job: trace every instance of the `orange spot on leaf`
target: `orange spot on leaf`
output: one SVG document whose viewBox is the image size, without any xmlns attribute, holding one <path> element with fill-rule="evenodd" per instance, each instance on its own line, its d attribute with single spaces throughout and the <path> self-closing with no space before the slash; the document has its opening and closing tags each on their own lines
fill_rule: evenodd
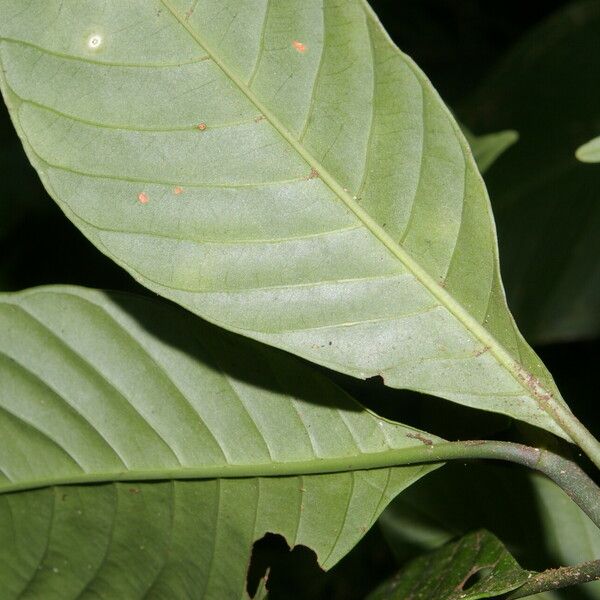
<svg viewBox="0 0 600 600">
<path fill-rule="evenodd" d="M 299 41 L 295 40 L 292 42 L 292 46 L 300 53 L 305 53 L 307 49 L 307 46 Z"/>
<path fill-rule="evenodd" d="M 205 122 L 202 122 L 198 124 L 197 127 L 198 130 L 203 131 L 207 129 L 207 126 Z"/>
<path fill-rule="evenodd" d="M 149 198 L 147 194 L 143 192 L 142 192 L 138 195 L 138 199 L 139 203 L 146 205 L 149 201 Z"/>
<path fill-rule="evenodd" d="M 173 192 L 175 195 L 179 195 L 183 193 L 183 188 L 179 186 L 176 186 L 173 191 Z"/>
</svg>

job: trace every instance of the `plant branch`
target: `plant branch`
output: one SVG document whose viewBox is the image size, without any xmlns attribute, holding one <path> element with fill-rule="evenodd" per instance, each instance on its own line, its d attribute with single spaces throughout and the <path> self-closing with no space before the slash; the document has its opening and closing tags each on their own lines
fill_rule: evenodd
<svg viewBox="0 0 600 600">
<path fill-rule="evenodd" d="M 600 443 L 592 434 L 577 418 L 568 408 L 560 404 L 549 395 L 542 404 L 543 407 L 580 448 L 582 449 L 598 469 L 600 469 Z"/>
<path fill-rule="evenodd" d="M 493 459 L 513 462 L 541 472 L 557 484 L 590 518 L 600 529 L 600 489 L 593 481 L 576 463 L 550 451 L 509 442 L 481 441 L 466 441 L 435 444 L 429 445 L 430 453 L 441 461 L 467 459 Z"/>
<path fill-rule="evenodd" d="M 549 591 L 600 580 L 600 560 L 595 560 L 571 567 L 563 567 L 555 569 L 550 569 L 535 575 L 520 588 L 507 596 L 506 600 L 515 600 L 533 595 L 542 592 Z"/>
</svg>

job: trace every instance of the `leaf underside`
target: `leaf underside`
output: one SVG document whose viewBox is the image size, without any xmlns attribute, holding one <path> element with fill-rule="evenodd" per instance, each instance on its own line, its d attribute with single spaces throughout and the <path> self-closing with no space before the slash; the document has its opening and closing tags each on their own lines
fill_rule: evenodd
<svg viewBox="0 0 600 600">
<path fill-rule="evenodd" d="M 3 598 L 130 598 L 143 597 L 241 598 L 253 542 L 268 532 L 282 533 L 290 545 L 303 544 L 313 549 L 324 569 L 333 565 L 359 541 L 394 495 L 437 466 L 433 465 L 353 471 L 352 461 L 366 454 L 423 444 L 411 428 L 385 421 L 360 407 L 340 389 L 298 359 L 214 327 L 160 300 L 57 286 L 0 296 L 0 506 L 0 586 Z M 321 474 L 319 461 L 338 458 L 349 462 L 346 472 Z M 173 479 L 209 478 L 203 481 L 173 481 Z M 94 486 L 75 485 L 90 481 L 99 482 Z"/>
<path fill-rule="evenodd" d="M 214 323 L 360 378 L 381 375 L 388 385 L 418 390 L 470 406 L 500 412 L 566 436 L 538 404 L 539 378 L 547 392 L 558 394 L 547 371 L 520 336 L 507 309 L 499 274 L 495 235 L 487 194 L 469 148 L 455 121 L 419 69 L 393 45 L 363 0 L 308 0 L 303 2 L 256 0 L 113 0 L 99 5 L 91 0 L 0 0 L 0 53 L 3 93 L 30 158 L 52 196 L 89 239 L 145 285 Z"/>
<path fill-rule="evenodd" d="M 496 598 L 503 594 L 521 587 L 527 580 L 529 576 L 528 572 L 522 569 L 499 540 L 492 534 L 483 529 L 469 534 L 457 541 L 427 555 L 415 559 L 394 577 L 369 596 L 369 600 L 478 600 L 484 598 Z M 470 581 L 478 573 L 481 573 L 479 581 Z"/>
</svg>

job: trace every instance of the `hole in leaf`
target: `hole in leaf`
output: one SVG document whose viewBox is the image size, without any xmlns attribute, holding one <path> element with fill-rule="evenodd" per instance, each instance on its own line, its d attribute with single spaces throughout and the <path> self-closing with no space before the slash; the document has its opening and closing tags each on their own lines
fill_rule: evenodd
<svg viewBox="0 0 600 600">
<path fill-rule="evenodd" d="M 366 379 L 365 381 L 370 384 L 381 385 L 385 385 L 384 378 L 380 375 L 376 375 Z"/>
<path fill-rule="evenodd" d="M 282 535 L 267 533 L 264 537 L 254 543 L 247 575 L 247 591 L 251 598 L 254 598 L 261 580 L 268 573 L 267 589 L 273 597 L 282 597 L 276 592 L 290 589 L 297 590 L 306 588 L 307 582 L 313 581 L 324 573 L 318 564 L 315 552 L 305 546 L 299 545 L 291 549 Z"/>
<path fill-rule="evenodd" d="M 466 591 L 485 580 L 492 573 L 492 568 L 488 567 L 484 567 L 480 568 L 474 567 L 475 570 L 469 575 L 462 585 L 462 590 Z"/>
</svg>

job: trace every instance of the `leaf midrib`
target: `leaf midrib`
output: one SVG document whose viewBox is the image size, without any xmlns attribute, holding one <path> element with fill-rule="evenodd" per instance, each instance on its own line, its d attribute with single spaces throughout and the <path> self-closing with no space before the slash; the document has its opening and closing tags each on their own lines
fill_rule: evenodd
<svg viewBox="0 0 600 600">
<path fill-rule="evenodd" d="M 318 174 L 320 179 L 330 188 L 373 236 L 379 240 L 386 248 L 463 326 L 466 330 L 482 344 L 511 375 L 535 402 L 564 430 L 563 419 L 559 416 L 563 411 L 550 392 L 541 385 L 539 381 L 528 373 L 524 373 L 524 369 L 498 341 L 451 295 L 420 266 L 354 199 L 335 178 L 289 131 L 285 126 L 254 94 L 242 80 L 217 56 L 194 28 L 174 9 L 169 0 L 159 0 L 165 7 L 223 73 L 229 78 L 280 134 Z M 360 0 L 367 19 L 374 16 L 370 7 L 365 5 L 365 0 Z M 409 59 L 407 64 L 421 84 L 421 78 Z M 451 120 L 464 152 L 465 146 L 457 126 Z M 400 52 L 394 44 L 394 51 Z"/>
<path fill-rule="evenodd" d="M 437 458 L 432 445 L 419 445 L 374 452 L 326 458 L 313 458 L 301 461 L 271 461 L 259 463 L 226 463 L 202 465 L 195 467 L 173 467 L 169 468 L 97 471 L 76 473 L 26 481 L 11 481 L 0 484 L 0 495 L 22 491 L 26 491 L 60 485 L 76 485 L 100 483 L 187 480 L 226 479 L 236 479 L 270 477 L 285 477 L 307 475 L 319 475 L 394 468 L 406 466 L 429 466 L 433 463 L 442 464 L 442 459 Z M 437 448 L 449 445 L 443 441 Z"/>
</svg>

